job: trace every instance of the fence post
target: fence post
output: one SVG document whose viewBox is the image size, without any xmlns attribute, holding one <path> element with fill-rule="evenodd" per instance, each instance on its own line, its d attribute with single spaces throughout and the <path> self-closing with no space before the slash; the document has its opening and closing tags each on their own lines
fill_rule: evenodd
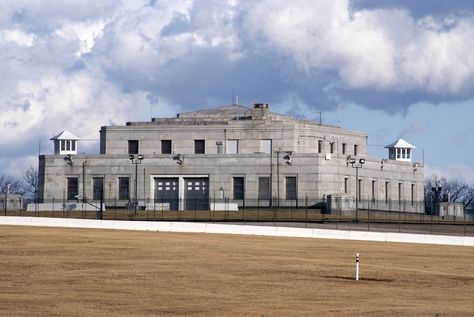
<svg viewBox="0 0 474 317">
<path fill-rule="evenodd" d="M 307 214 L 308 198 L 306 194 L 305 201 L 305 228 L 307 228 Z"/>
</svg>

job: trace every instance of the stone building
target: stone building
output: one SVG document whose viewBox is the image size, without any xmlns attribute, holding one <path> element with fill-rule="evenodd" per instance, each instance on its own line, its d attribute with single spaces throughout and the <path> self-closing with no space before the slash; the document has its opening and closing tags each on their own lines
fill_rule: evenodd
<svg viewBox="0 0 474 317">
<path fill-rule="evenodd" d="M 70 135 L 71 145 L 67 154 L 43 155 L 39 156 L 39 198 L 44 203 L 53 199 L 67 201 L 82 199 L 98 201 L 102 198 L 108 206 L 122 206 L 138 199 L 140 206 L 148 206 L 152 203 L 165 203 L 172 209 L 212 209 L 215 201 L 224 198 L 234 206 L 295 206 L 325 204 L 328 197 L 334 201 L 341 197 L 349 201 L 355 199 L 360 208 L 370 208 L 369 204 L 375 204 L 378 209 L 423 212 L 423 165 L 412 161 L 413 146 L 402 140 L 388 146 L 390 155 L 388 159 L 367 157 L 367 133 L 347 130 L 341 128 L 270 112 L 268 104 L 257 103 L 251 108 L 235 105 L 178 114 L 175 118 L 154 118 L 149 122 L 128 122 L 123 126 L 102 126 L 100 132 L 100 155 L 78 155 L 76 144 L 72 152 L 72 144 L 79 139 L 70 133 L 59 134 L 53 141 Z"/>
</svg>

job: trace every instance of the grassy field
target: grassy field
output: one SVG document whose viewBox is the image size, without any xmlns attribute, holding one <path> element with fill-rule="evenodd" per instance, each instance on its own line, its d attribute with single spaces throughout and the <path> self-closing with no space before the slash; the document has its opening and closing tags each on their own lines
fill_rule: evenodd
<svg viewBox="0 0 474 317">
<path fill-rule="evenodd" d="M 474 312 L 474 248 L 422 245 L 245 236 L 73 229 L 39 228 L 11 226 L 0 226 L 0 316 L 258 316 L 275 317 L 294 316 L 299 317 L 322 316 L 472 316 Z M 361 281 L 354 281 L 354 258 L 357 251 L 361 257 Z"/>
</svg>

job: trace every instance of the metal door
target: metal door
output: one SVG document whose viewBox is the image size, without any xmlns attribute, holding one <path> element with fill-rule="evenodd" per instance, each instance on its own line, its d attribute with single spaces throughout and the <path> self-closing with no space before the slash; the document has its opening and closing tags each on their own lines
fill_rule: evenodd
<svg viewBox="0 0 474 317">
<path fill-rule="evenodd" d="M 155 178 L 155 203 L 169 203 L 170 207 L 170 210 L 179 210 L 179 189 L 178 182 L 179 182 L 178 178 Z"/>
<path fill-rule="evenodd" d="M 209 182 L 208 178 L 185 178 L 185 210 L 209 210 Z"/>
</svg>

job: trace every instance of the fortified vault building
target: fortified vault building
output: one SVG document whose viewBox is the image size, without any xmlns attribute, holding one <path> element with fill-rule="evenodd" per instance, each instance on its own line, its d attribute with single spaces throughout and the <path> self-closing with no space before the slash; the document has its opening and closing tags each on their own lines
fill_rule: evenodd
<svg viewBox="0 0 474 317">
<path fill-rule="evenodd" d="M 39 156 L 39 202 L 61 201 L 103 201 L 110 206 L 124 206 L 137 199 L 140 206 L 150 208 L 150 203 L 160 203 L 171 209 L 213 209 L 212 201 L 224 198 L 235 206 L 297 206 L 299 201 L 311 205 L 327 202 L 334 207 L 337 201 L 353 201 L 357 194 L 359 208 L 365 208 L 364 204 L 376 203 L 378 209 L 423 212 L 422 204 L 415 204 L 423 200 L 423 166 L 412 162 L 413 146 L 401 139 L 388 146 L 389 159 L 367 157 L 367 134 L 269 112 L 269 104 L 256 103 L 252 109 L 236 105 L 179 114 L 174 118 L 154 118 L 149 122 L 129 122 L 124 126 L 102 126 L 100 132 L 100 155 L 77 155 L 78 138 L 66 131 L 52 138 L 55 144 L 55 154 Z"/>
</svg>

